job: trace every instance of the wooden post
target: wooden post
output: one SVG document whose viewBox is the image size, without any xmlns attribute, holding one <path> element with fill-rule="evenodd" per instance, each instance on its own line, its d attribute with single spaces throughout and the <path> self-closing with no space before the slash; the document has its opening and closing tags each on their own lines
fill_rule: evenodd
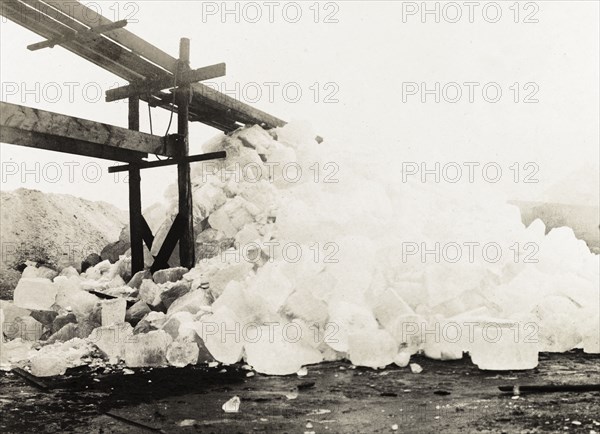
<svg viewBox="0 0 600 434">
<path fill-rule="evenodd" d="M 179 215 L 182 219 L 183 223 L 183 228 L 182 235 L 179 241 L 180 259 L 180 265 L 191 269 L 195 264 L 195 241 L 193 223 L 193 209 L 190 172 L 190 166 L 188 162 L 178 164 L 178 189 Z M 189 156 L 189 133 L 188 129 L 189 117 L 189 107 L 191 95 L 191 88 L 189 84 L 178 87 L 177 95 L 178 117 L 178 132 L 183 138 L 184 143 L 181 152 L 181 156 Z M 190 70 L 190 40 L 186 38 L 181 38 L 179 50 L 179 73 Z"/>
<path fill-rule="evenodd" d="M 131 264 L 132 268 L 132 275 L 144 269 L 143 241 L 142 234 L 142 218 L 141 195 L 141 179 L 139 166 L 131 163 L 129 171 L 129 213 L 130 235 L 131 252 L 132 260 Z M 139 97 L 129 97 L 129 106 L 128 125 L 129 129 L 139 131 Z"/>
</svg>

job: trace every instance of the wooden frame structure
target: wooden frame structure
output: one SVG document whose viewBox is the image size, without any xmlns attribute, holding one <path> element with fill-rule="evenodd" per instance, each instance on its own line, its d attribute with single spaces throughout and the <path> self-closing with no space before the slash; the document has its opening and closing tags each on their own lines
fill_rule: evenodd
<svg viewBox="0 0 600 434">
<path fill-rule="evenodd" d="M 132 262 L 132 273 L 144 269 L 143 242 L 151 249 L 154 237 L 142 215 L 140 169 L 177 163 L 178 170 L 179 212 L 168 235 L 155 260 L 152 270 L 168 267 L 167 260 L 179 240 L 181 266 L 194 267 L 195 239 L 193 225 L 190 162 L 225 157 L 224 152 L 189 157 L 188 122 L 198 121 L 229 134 L 241 126 L 258 124 L 268 129 L 285 125 L 284 121 L 236 100 L 198 82 L 225 75 L 225 63 L 192 70 L 190 66 L 190 40 L 185 38 L 180 39 L 179 57 L 176 59 L 125 29 L 126 21 L 113 22 L 75 0 L 0 0 L 0 14 L 41 36 L 46 40 L 26 47 L 32 51 L 58 45 L 129 82 L 126 86 L 106 92 L 106 101 L 129 98 L 128 129 L 16 105 L 0 102 L 0 142 L 45 149 L 129 163 L 111 171 L 129 171 L 129 207 Z M 177 134 L 161 137 L 139 132 L 140 99 L 155 107 L 161 107 L 177 114 Z M 171 157 L 166 161 L 150 162 L 143 160 L 149 153 Z"/>
</svg>

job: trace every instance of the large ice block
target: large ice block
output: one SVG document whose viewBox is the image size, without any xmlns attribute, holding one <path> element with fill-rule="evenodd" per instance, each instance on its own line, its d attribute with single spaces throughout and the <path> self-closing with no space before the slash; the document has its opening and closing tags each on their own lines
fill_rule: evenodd
<svg viewBox="0 0 600 434">
<path fill-rule="evenodd" d="M 373 368 L 383 368 L 393 362 L 398 353 L 398 345 L 393 337 L 385 330 L 366 330 L 364 331 L 355 331 L 349 334 L 348 347 L 348 356 L 352 364 L 359 366 L 365 366 Z"/>
<path fill-rule="evenodd" d="M 532 330 L 528 325 L 517 322 L 488 320 L 480 322 L 472 328 L 472 343 L 469 348 L 469 353 L 473 362 L 481 369 L 488 370 L 525 370 L 535 368 L 538 364 L 538 356 L 539 344 L 536 336 L 532 336 Z"/>
<path fill-rule="evenodd" d="M 141 284 L 139 292 L 140 299 L 150 306 L 158 306 L 161 302 L 161 298 L 160 296 L 163 291 L 163 289 L 150 279 L 144 279 Z"/>
<path fill-rule="evenodd" d="M 196 330 L 198 334 L 202 339 L 211 355 L 218 361 L 228 364 L 232 364 L 241 360 L 244 346 L 244 341 L 242 337 L 242 325 L 235 313 L 226 307 L 221 307 L 212 314 L 203 316 L 199 325 Z"/>
<path fill-rule="evenodd" d="M 23 278 L 20 279 L 14 292 L 14 302 L 16 306 L 28 309 L 39 310 L 49 310 L 55 302 L 57 294 L 57 289 L 54 283 L 48 279 L 44 278 Z"/>
<path fill-rule="evenodd" d="M 94 329 L 87 340 L 97 346 L 102 352 L 106 354 L 110 361 L 115 362 L 119 359 L 124 359 L 125 351 L 125 344 L 134 339 L 133 334 L 133 329 L 129 323 L 122 323 L 105 327 L 101 327 Z"/>
<path fill-rule="evenodd" d="M 166 357 L 169 364 L 176 367 L 184 367 L 188 365 L 193 365 L 198 362 L 199 352 L 198 346 L 194 340 L 190 339 L 177 339 L 170 344 L 167 350 Z"/>
<path fill-rule="evenodd" d="M 50 354 L 40 353 L 31 358 L 31 373 L 35 376 L 40 377 L 44 377 L 62 375 L 65 373 L 68 366 L 66 358 L 59 354 Z"/>
<path fill-rule="evenodd" d="M 286 329 L 286 324 L 280 324 L 273 327 L 266 326 L 247 328 L 245 334 L 245 361 L 258 372 L 273 375 L 288 375 L 296 373 L 302 366 L 321 362 L 323 358 L 322 354 L 316 349 L 306 344 L 297 333 L 298 328 Z"/>
<path fill-rule="evenodd" d="M 127 301 L 123 298 L 114 298 L 116 299 L 105 300 L 101 302 L 101 309 L 102 326 L 104 327 L 124 322 L 125 321 L 126 309 Z"/>
<path fill-rule="evenodd" d="M 125 343 L 124 359 L 125 363 L 128 367 L 161 366 L 167 365 L 166 352 L 167 354 L 167 348 L 173 339 L 163 330 L 158 330 L 143 334 L 134 335 L 129 339 Z"/>
</svg>

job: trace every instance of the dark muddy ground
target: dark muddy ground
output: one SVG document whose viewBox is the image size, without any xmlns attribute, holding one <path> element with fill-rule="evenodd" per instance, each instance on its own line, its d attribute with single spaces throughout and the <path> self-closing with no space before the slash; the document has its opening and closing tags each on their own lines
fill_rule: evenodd
<svg viewBox="0 0 600 434">
<path fill-rule="evenodd" d="M 0 373 L 0 432 L 80 432 L 85 433 L 198 432 L 232 433 L 243 432 L 335 433 L 450 432 L 600 432 L 600 392 L 528 394 L 517 397 L 499 392 L 498 386 L 518 384 L 583 384 L 600 383 L 600 356 L 573 352 L 565 354 L 543 354 L 538 369 L 525 372 L 500 372 L 478 371 L 468 358 L 455 362 L 442 362 L 419 358 L 414 358 L 425 370 L 415 375 L 407 368 L 390 368 L 378 371 L 352 367 L 345 363 L 330 363 L 309 367 L 307 376 L 272 377 L 259 375 L 247 377 L 248 372 L 237 366 L 224 368 L 142 369 L 129 376 L 121 371 L 106 372 L 104 368 L 68 370 L 67 375 L 44 380 L 51 388 L 45 392 L 14 373 Z M 235 395 L 241 398 L 240 413 L 224 413 L 221 405 Z"/>
</svg>

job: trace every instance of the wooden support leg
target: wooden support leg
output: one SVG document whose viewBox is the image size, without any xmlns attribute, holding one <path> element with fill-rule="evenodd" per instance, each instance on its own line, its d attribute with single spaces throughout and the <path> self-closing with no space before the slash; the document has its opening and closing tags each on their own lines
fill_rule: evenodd
<svg viewBox="0 0 600 434">
<path fill-rule="evenodd" d="M 142 221 L 141 198 L 141 183 L 140 168 L 132 166 L 129 171 L 129 213 L 130 235 L 131 246 L 132 266 L 132 275 L 144 269 L 144 264 L 143 243 L 141 221 Z"/>
<path fill-rule="evenodd" d="M 181 265 L 188 268 L 192 268 L 195 264 L 195 241 L 193 223 L 193 209 L 190 174 L 190 166 L 188 162 L 178 164 L 179 217 L 183 220 L 182 225 L 183 229 L 179 243 L 180 249 L 180 259 Z M 179 86 L 178 99 L 178 133 L 184 137 L 184 149 L 181 151 L 183 156 L 189 156 L 189 134 L 188 130 L 189 114 L 189 107 L 191 91 L 190 85 Z M 190 51 L 190 41 L 186 38 L 180 40 L 180 67 L 189 71 Z"/>
<path fill-rule="evenodd" d="M 140 169 L 133 164 L 129 168 L 129 213 L 130 235 L 132 262 L 132 275 L 144 269 L 143 241 L 142 234 L 142 226 L 141 185 Z M 129 129 L 139 131 L 139 97 L 131 97 L 129 100 Z"/>
</svg>

